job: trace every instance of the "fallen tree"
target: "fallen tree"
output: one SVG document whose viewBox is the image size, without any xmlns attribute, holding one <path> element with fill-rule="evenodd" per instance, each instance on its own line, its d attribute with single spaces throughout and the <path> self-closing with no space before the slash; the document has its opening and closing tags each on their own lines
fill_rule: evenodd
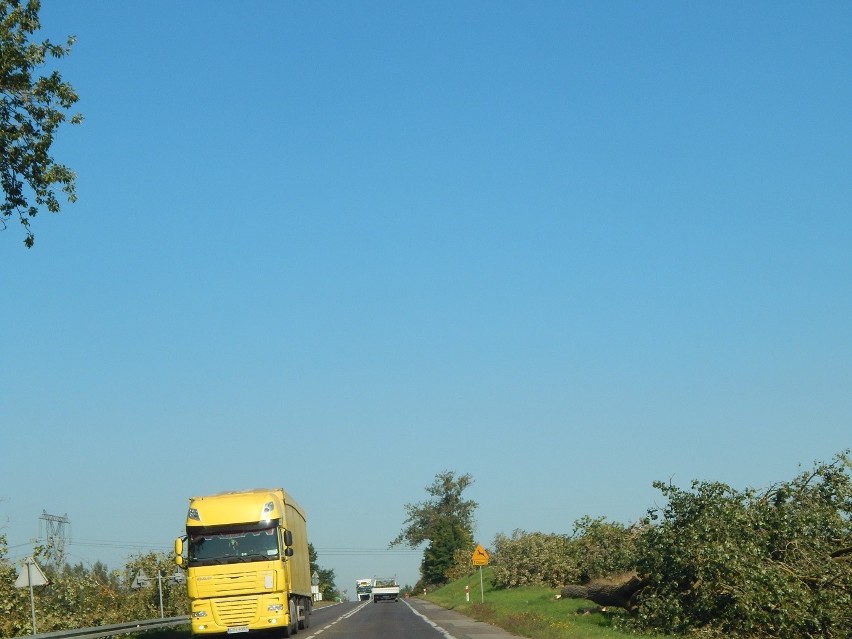
<svg viewBox="0 0 852 639">
<path fill-rule="evenodd" d="M 635 606 L 633 602 L 634 595 L 640 590 L 647 585 L 646 581 L 640 578 L 636 572 L 603 579 L 595 579 L 586 584 L 571 584 L 563 586 L 560 594 L 561 598 L 585 599 L 605 607 L 617 607 L 632 611 Z"/>
</svg>

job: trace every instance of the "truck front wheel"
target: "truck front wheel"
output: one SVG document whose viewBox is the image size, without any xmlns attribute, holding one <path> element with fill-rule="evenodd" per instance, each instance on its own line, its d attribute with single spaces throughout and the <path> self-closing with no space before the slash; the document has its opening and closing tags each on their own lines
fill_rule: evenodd
<svg viewBox="0 0 852 639">
<path fill-rule="evenodd" d="M 287 626 L 283 630 L 282 635 L 285 639 L 297 633 L 299 625 L 295 603 L 293 600 L 290 600 L 288 608 L 289 622 Z"/>
</svg>

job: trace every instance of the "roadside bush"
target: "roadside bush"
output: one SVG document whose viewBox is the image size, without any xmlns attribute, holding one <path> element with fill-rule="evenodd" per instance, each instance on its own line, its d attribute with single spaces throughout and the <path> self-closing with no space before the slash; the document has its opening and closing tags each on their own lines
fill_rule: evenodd
<svg viewBox="0 0 852 639">
<path fill-rule="evenodd" d="M 175 572 L 175 565 L 169 553 L 150 552 L 129 559 L 122 572 L 122 581 L 129 585 L 141 569 L 150 581 L 145 587 L 137 589 L 124 589 L 123 594 L 123 606 L 124 619 L 145 619 L 159 616 L 159 586 L 157 578 L 158 572 L 162 575 L 162 591 L 164 615 L 168 617 L 189 614 L 189 603 L 185 583 L 176 583 L 170 578 Z"/>
<path fill-rule="evenodd" d="M 31 633 L 31 625 L 29 599 L 28 591 L 24 588 L 18 588 L 14 585 L 17 578 L 17 571 L 13 564 L 6 559 L 7 549 L 6 535 L 0 535 L 0 637 L 14 637 Z"/>
<path fill-rule="evenodd" d="M 555 588 L 571 583 L 585 583 L 593 579 L 633 570 L 635 566 L 635 549 L 638 537 L 637 529 L 597 518 L 584 517 L 574 523 L 574 533 L 570 536 L 555 534 L 533 533 L 515 530 L 510 538 L 498 533 L 494 540 L 494 554 L 493 559 L 495 587 L 511 587 L 525 585 L 543 585 Z"/>
<path fill-rule="evenodd" d="M 575 523 L 572 536 L 516 531 L 509 537 L 498 533 L 493 542 L 492 566 L 494 587 L 502 588 L 527 585 L 555 586 L 581 584 L 604 577 L 636 571 L 644 583 L 631 602 L 632 614 L 624 619 L 631 629 L 706 638 L 847 639 L 852 636 L 852 482 L 848 450 L 829 463 L 820 463 L 791 480 L 763 490 L 737 490 L 721 482 L 693 482 L 687 490 L 660 481 L 653 484 L 665 496 L 665 506 L 651 509 L 642 523 L 627 527 L 586 516 Z"/>
<path fill-rule="evenodd" d="M 665 508 L 650 510 L 639 541 L 637 568 L 649 584 L 636 595 L 639 606 L 633 623 L 636 627 L 676 634 L 701 632 L 729 637 L 799 639 L 803 637 L 844 638 L 852 635 L 852 486 L 847 455 L 841 455 L 831 464 L 821 464 L 790 481 L 761 492 L 751 489 L 739 491 L 719 482 L 693 482 L 690 490 L 683 490 L 669 484 L 654 483 L 667 499 Z"/>
<path fill-rule="evenodd" d="M 81 563 L 73 566 L 65 565 L 59 567 L 50 563 L 42 563 L 43 570 L 49 581 L 49 585 L 39 588 L 37 593 L 38 623 L 39 633 L 70 628 L 90 627 L 127 621 L 121 614 L 122 595 L 117 573 L 108 574 L 105 565 L 97 563 L 89 569 Z"/>
<path fill-rule="evenodd" d="M 579 577 L 579 570 L 570 538 L 564 535 L 539 533 L 530 533 L 520 530 L 515 530 L 510 538 L 498 532 L 493 542 L 494 551 L 491 563 L 494 569 L 494 585 L 501 588 L 528 585 L 542 585 L 556 587 Z"/>
<path fill-rule="evenodd" d="M 169 616 L 185 615 L 189 609 L 185 584 L 178 584 L 169 579 L 174 569 L 171 557 L 164 553 L 151 553 L 130 559 L 123 571 L 108 571 L 105 565 L 97 562 L 91 567 L 52 563 L 46 548 L 38 547 L 33 551 L 36 561 L 48 579 L 49 585 L 37 587 L 34 592 L 37 629 L 39 633 L 120 623 L 136 619 L 159 618 L 159 588 L 156 577 L 159 570 L 164 576 L 162 583 L 164 615 Z M 32 622 L 28 588 L 18 588 L 14 586 L 18 573 L 16 566 L 7 560 L 5 539 L 0 535 L 0 637 L 18 637 L 32 633 Z M 147 586 L 136 590 L 130 588 L 130 583 L 139 570 L 143 570 L 151 580 Z"/>
<path fill-rule="evenodd" d="M 452 565 L 446 570 L 444 574 L 447 581 L 454 581 L 473 574 L 475 570 L 471 562 L 471 556 L 473 548 L 458 549 L 454 552 Z"/>
<path fill-rule="evenodd" d="M 626 527 L 618 522 L 608 522 L 601 518 L 591 518 L 587 516 L 575 521 L 573 534 L 571 538 L 572 551 L 576 559 L 579 576 L 577 583 L 586 583 L 591 580 L 633 571 L 636 564 L 636 547 L 641 528 L 636 526 Z"/>
</svg>

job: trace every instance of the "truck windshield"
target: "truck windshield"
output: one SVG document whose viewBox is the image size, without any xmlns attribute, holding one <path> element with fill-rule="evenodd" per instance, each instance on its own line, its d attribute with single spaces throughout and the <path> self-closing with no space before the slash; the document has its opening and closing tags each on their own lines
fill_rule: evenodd
<svg viewBox="0 0 852 639">
<path fill-rule="evenodd" d="M 258 561 L 266 561 L 279 558 L 278 538 L 275 527 L 258 530 L 248 530 L 232 529 L 188 535 L 188 558 L 190 566 Z"/>
</svg>

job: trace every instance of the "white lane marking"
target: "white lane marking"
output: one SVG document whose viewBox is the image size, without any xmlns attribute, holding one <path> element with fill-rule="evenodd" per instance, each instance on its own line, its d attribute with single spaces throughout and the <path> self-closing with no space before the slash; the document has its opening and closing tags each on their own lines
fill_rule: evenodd
<svg viewBox="0 0 852 639">
<path fill-rule="evenodd" d="M 427 617 L 413 608 L 408 602 L 403 599 L 402 601 L 411 609 L 413 613 L 420 617 L 439 632 L 447 639 L 457 639 L 447 631 L 435 623 Z"/>
<path fill-rule="evenodd" d="M 341 621 L 350 617 L 361 610 L 364 606 L 370 603 L 369 601 L 365 601 L 352 610 L 340 616 L 333 621 L 327 625 L 321 628 L 312 634 L 304 638 L 306 639 L 310 639 L 320 634 L 327 629 L 331 627 Z"/>
</svg>

